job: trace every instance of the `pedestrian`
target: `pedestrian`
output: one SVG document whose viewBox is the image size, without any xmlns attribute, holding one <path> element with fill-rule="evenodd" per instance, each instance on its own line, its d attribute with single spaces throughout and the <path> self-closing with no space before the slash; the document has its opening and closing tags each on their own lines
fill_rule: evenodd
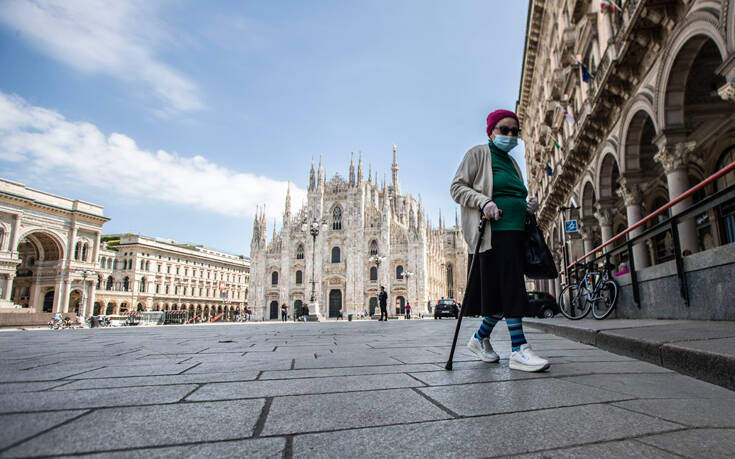
<svg viewBox="0 0 735 459">
<path fill-rule="evenodd" d="M 411 318 L 411 308 L 410 303 L 407 302 L 405 309 L 405 318 L 408 320 L 412 319 Z"/>
<path fill-rule="evenodd" d="M 526 201 L 528 194 L 520 169 L 508 152 L 517 145 L 520 131 L 518 118 L 515 113 L 505 110 L 496 110 L 488 115 L 486 130 L 489 139 L 488 143 L 476 146 L 467 151 L 457 170 L 450 187 L 451 196 L 461 207 L 463 234 L 469 248 L 475 248 L 479 237 L 478 224 L 482 215 L 488 219 L 475 268 L 477 277 L 466 293 L 465 315 L 483 315 L 483 323 L 467 344 L 468 348 L 482 360 L 488 362 L 499 362 L 499 356 L 492 348 L 489 338 L 494 325 L 505 317 L 511 340 L 510 368 L 529 372 L 542 371 L 551 366 L 547 360 L 537 356 L 526 341 L 522 326 L 522 317 L 532 315 L 525 286 L 523 261 L 524 257 L 525 223 L 526 212 L 536 212 L 538 204 L 534 197 Z M 474 254 L 469 254 L 469 266 Z"/>
<path fill-rule="evenodd" d="M 284 302 L 281 307 L 281 318 L 283 322 L 287 321 L 288 312 L 288 308 L 286 304 Z"/>
<path fill-rule="evenodd" d="M 307 304 L 304 304 L 302 308 L 302 317 L 304 322 L 306 324 L 309 313 L 309 309 Z"/>
<path fill-rule="evenodd" d="M 380 287 L 381 290 L 378 298 L 380 307 L 381 315 L 379 321 L 388 320 L 387 311 L 387 294 L 383 286 Z"/>
<path fill-rule="evenodd" d="M 339 309 L 338 312 L 337 316 L 337 320 L 339 320 L 343 319 L 343 314 L 342 309 Z"/>
</svg>

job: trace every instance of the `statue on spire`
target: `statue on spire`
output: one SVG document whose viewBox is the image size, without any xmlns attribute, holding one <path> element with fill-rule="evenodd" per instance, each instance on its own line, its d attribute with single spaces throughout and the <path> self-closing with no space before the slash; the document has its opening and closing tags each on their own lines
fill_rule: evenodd
<svg viewBox="0 0 735 459">
<path fill-rule="evenodd" d="M 351 157 L 349 171 L 349 186 L 354 188 L 355 184 L 355 178 L 354 157 L 354 152 L 351 152 Z"/>
<path fill-rule="evenodd" d="M 392 169 L 392 185 L 394 192 L 395 196 L 400 196 L 400 185 L 398 179 L 398 171 L 399 169 L 397 159 L 397 147 L 394 143 L 393 148 L 393 161 L 391 171 Z"/>
<path fill-rule="evenodd" d="M 315 182 L 315 178 L 314 159 L 312 155 L 312 159 L 311 166 L 309 180 L 309 186 L 308 190 L 310 191 L 314 191 L 316 185 Z"/>
<path fill-rule="evenodd" d="M 363 172 L 362 155 L 360 150 L 359 155 L 358 165 L 357 174 L 357 185 L 361 185 L 363 181 Z"/>
</svg>

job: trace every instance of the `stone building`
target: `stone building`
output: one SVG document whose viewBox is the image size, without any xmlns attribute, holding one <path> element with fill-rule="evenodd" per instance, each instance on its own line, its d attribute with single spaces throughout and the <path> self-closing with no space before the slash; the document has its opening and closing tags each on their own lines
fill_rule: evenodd
<svg viewBox="0 0 735 459">
<path fill-rule="evenodd" d="M 29 188 L 21 184 L 0 178 L 0 312 L 27 313 L 76 313 L 86 316 L 95 313 L 118 314 L 134 310 L 162 310 L 187 309 L 191 316 L 223 313 L 227 317 L 245 309 L 249 276 L 249 259 L 202 247 L 137 235 L 101 236 L 103 224 L 108 221 L 101 206 L 58 196 Z"/>
<path fill-rule="evenodd" d="M 249 260 L 243 257 L 199 246 L 177 243 L 173 241 L 136 235 L 120 235 L 116 236 L 104 236 L 98 264 L 96 268 L 96 295 L 93 303 L 93 314 L 118 314 L 134 310 L 151 311 L 188 310 L 190 319 L 197 316 L 208 317 L 222 314 L 226 319 L 245 311 L 249 277 Z"/>
<path fill-rule="evenodd" d="M 571 243 L 572 257 L 580 256 L 627 228 L 735 159 L 735 0 L 617 0 L 615 6 L 603 7 L 599 1 L 563 0 L 533 0 L 529 2 L 528 23 L 520 91 L 517 109 L 525 142 L 529 187 L 541 200 L 539 220 L 561 265 L 562 218 L 557 208 L 577 203 L 579 208 L 568 215 L 580 221 L 581 238 Z M 681 250 L 695 253 L 735 242 L 735 202 L 731 201 L 679 224 Z M 666 233 L 634 246 L 633 257 L 637 269 L 664 263 L 675 257 L 670 233 Z M 674 214 L 704 197 L 735 183 L 734 172 L 707 186 L 702 192 L 678 203 L 671 210 Z M 538 287 L 559 294 L 559 283 L 546 282 Z"/>
<path fill-rule="evenodd" d="M 95 268 L 100 250 L 100 236 L 103 224 L 110 219 L 103 216 L 103 208 L 97 205 L 70 199 L 26 187 L 25 185 L 0 178 L 0 293 L 0 312 L 12 312 L 24 310 L 31 312 L 68 312 L 71 305 L 78 306 L 83 293 L 87 300 L 93 293 L 91 277 L 85 279 L 85 271 L 90 272 Z"/>
<path fill-rule="evenodd" d="M 408 194 L 402 194 L 398 176 L 398 164 L 394 145 L 391 183 L 379 185 L 371 170 L 364 180 L 362 157 L 355 170 L 354 157 L 350 162 L 348 179 L 336 174 L 328 181 L 320 161 L 317 172 L 311 165 L 307 203 L 292 214 L 290 194 L 286 198 L 281 228 L 277 233 L 274 222 L 272 237 L 268 241 L 265 211 L 261 211 L 255 220 L 251 245 L 251 280 L 248 301 L 258 318 L 277 319 L 280 305 L 286 303 L 290 313 L 300 314 L 303 303 L 309 303 L 310 313 L 325 317 L 336 317 L 340 309 L 345 314 L 363 312 L 374 313 L 378 307 L 379 286 L 384 286 L 388 295 L 388 314 L 402 314 L 408 301 L 414 313 L 428 313 L 427 303 L 443 297 L 461 298 L 466 280 L 467 248 L 456 221 L 453 228 L 445 228 L 440 216 L 438 228 L 433 228 L 425 216 L 421 201 Z"/>
</svg>

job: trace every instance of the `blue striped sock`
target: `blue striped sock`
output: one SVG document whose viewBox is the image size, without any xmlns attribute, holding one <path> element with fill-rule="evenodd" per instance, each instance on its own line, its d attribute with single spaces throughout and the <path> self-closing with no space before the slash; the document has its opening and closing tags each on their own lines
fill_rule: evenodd
<svg viewBox="0 0 735 459">
<path fill-rule="evenodd" d="M 475 334 L 475 339 L 482 340 L 489 337 L 495 325 L 502 319 L 502 315 L 492 315 L 494 316 L 484 317 L 481 326 Z"/>
<path fill-rule="evenodd" d="M 511 341 L 512 351 L 518 351 L 522 345 L 527 343 L 522 327 L 522 318 L 505 318 L 510 335 Z"/>
</svg>

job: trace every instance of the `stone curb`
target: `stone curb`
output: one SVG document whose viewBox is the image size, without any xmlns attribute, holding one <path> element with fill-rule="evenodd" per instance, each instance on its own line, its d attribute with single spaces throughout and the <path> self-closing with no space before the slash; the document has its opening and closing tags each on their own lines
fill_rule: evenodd
<svg viewBox="0 0 735 459">
<path fill-rule="evenodd" d="M 531 326 L 546 332 L 582 343 L 594 346 L 607 351 L 644 361 L 735 391 L 735 359 L 731 356 L 698 350 L 689 348 L 678 343 L 662 343 L 616 334 L 615 329 L 609 330 L 598 330 L 571 325 L 564 325 L 556 323 L 547 323 L 541 320 L 523 319 Z"/>
</svg>

